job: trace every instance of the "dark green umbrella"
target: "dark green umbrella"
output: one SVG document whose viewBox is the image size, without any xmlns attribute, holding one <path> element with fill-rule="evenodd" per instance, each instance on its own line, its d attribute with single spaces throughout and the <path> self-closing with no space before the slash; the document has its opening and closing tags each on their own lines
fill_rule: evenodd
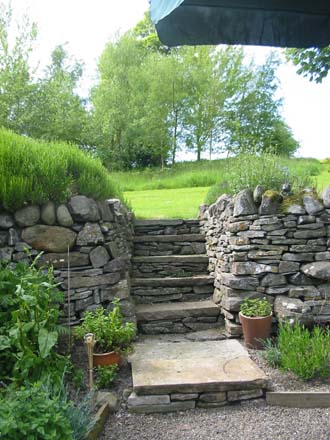
<svg viewBox="0 0 330 440">
<path fill-rule="evenodd" d="M 284 47 L 322 47 L 330 45 L 330 0 L 190 0 L 151 0 L 150 12 L 152 21 L 156 24 L 156 28 L 161 41 L 168 46 L 210 44 L 229 44 L 260 45 Z"/>
</svg>

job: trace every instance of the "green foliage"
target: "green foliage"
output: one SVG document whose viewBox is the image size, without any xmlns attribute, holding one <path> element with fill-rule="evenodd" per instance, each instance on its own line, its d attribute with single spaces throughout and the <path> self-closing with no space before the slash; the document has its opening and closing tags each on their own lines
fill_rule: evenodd
<svg viewBox="0 0 330 440">
<path fill-rule="evenodd" d="M 227 165 L 223 172 L 221 181 L 216 186 L 211 188 L 206 198 L 206 204 L 212 204 L 223 193 L 235 194 L 242 190 L 247 188 L 252 190 L 259 184 L 268 189 L 280 191 L 283 183 L 287 182 L 291 184 L 293 191 L 312 185 L 312 181 L 308 167 L 308 163 L 304 162 L 304 167 L 300 167 L 296 165 L 299 161 L 283 159 L 272 153 L 258 154 L 243 153 L 234 158 L 227 160 Z M 314 166 L 314 162 L 312 162 L 312 169 Z"/>
<path fill-rule="evenodd" d="M 281 363 L 281 354 L 278 348 L 276 343 L 271 339 L 267 339 L 264 343 L 264 350 L 262 353 L 262 355 L 266 361 L 271 367 L 276 368 L 280 367 Z"/>
<path fill-rule="evenodd" d="M 292 61 L 294 65 L 298 67 L 297 73 L 304 76 L 317 83 L 321 83 L 326 76 L 327 76 L 330 69 L 330 46 L 322 48 L 294 49 L 286 49 L 286 56 L 287 60 Z"/>
<path fill-rule="evenodd" d="M 111 387 L 117 376 L 118 371 L 118 367 L 117 363 L 112 365 L 100 366 L 97 367 L 97 375 L 96 386 L 98 389 L 107 388 Z"/>
<path fill-rule="evenodd" d="M 107 312 L 102 306 L 94 311 L 87 311 L 82 319 L 82 323 L 75 329 L 75 335 L 79 338 L 83 338 L 86 333 L 94 333 L 97 342 L 96 349 L 101 352 L 105 352 L 114 351 L 118 353 L 123 353 L 131 348 L 131 344 L 136 332 L 134 324 L 130 322 L 124 323 L 122 315 L 117 301 L 113 301 L 113 310 Z"/>
<path fill-rule="evenodd" d="M 100 161 L 83 152 L 74 146 L 62 143 L 50 143 L 37 141 L 17 135 L 4 129 L 0 129 L 0 204 L 6 209 L 12 211 L 22 207 L 28 203 L 41 204 L 49 200 L 57 202 L 64 202 L 72 195 L 77 193 L 100 199 L 108 198 L 118 194 L 116 187 L 106 170 L 102 165 Z"/>
<path fill-rule="evenodd" d="M 91 426 L 91 404 L 89 396 L 76 404 L 68 398 L 67 392 L 63 385 L 59 388 L 55 388 L 48 383 L 37 382 L 32 385 L 28 385 L 17 390 L 8 390 L 3 397 L 0 394 L 0 437 L 7 440 L 16 440 L 20 439 L 33 440 L 85 440 L 87 431 Z"/>
<path fill-rule="evenodd" d="M 59 305 L 63 300 L 63 295 L 56 287 L 51 269 L 46 272 L 35 267 L 35 263 L 30 266 L 24 263 L 18 263 L 14 269 L 8 264 L 3 263 L 0 267 L 0 355 L 1 364 L 0 380 L 17 384 L 22 384 L 27 381 L 36 381 L 49 376 L 53 382 L 58 382 L 61 378 L 63 370 L 68 363 L 68 359 L 56 353 L 54 349 L 57 342 L 60 329 L 58 325 L 59 311 Z"/>
<path fill-rule="evenodd" d="M 250 299 L 246 298 L 243 302 L 240 307 L 240 311 L 244 316 L 251 317 L 263 317 L 268 316 L 271 314 L 272 310 L 272 305 L 265 298 L 263 299 L 258 298 L 254 299 Z"/>
<path fill-rule="evenodd" d="M 330 330 L 321 328 L 317 325 L 310 331 L 296 322 L 293 327 L 288 322 L 280 326 L 279 331 L 277 345 L 280 354 L 281 364 L 281 368 L 292 371 L 300 377 L 305 380 L 320 376 L 323 377 L 330 377 Z"/>
</svg>

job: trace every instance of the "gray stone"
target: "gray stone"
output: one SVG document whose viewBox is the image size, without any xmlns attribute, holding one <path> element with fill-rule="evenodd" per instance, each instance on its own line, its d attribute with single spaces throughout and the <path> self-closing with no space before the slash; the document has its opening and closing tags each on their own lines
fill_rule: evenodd
<svg viewBox="0 0 330 440">
<path fill-rule="evenodd" d="M 292 204 L 286 209 L 287 213 L 292 214 L 302 214 L 300 215 L 306 214 L 306 211 L 303 206 L 301 206 L 297 204 Z"/>
<path fill-rule="evenodd" d="M 305 299 L 311 299 L 320 298 L 320 293 L 318 289 L 314 286 L 294 286 L 296 287 L 291 287 L 289 291 L 289 297 L 292 298 L 299 298 L 303 297 Z"/>
<path fill-rule="evenodd" d="M 289 298 L 285 296 L 276 296 L 274 304 L 274 311 L 275 315 L 280 322 L 293 321 L 298 321 L 306 325 L 310 324 L 313 320 L 310 306 L 308 306 L 301 300 L 297 298 Z"/>
<path fill-rule="evenodd" d="M 102 220 L 106 222 L 110 222 L 114 221 L 114 216 L 110 208 L 108 201 L 100 201 L 98 202 L 97 203 L 98 207 L 101 217 Z"/>
<path fill-rule="evenodd" d="M 1 215 L 0 213 L 0 228 L 3 229 L 7 229 L 11 228 L 14 224 L 14 220 L 11 214 L 6 213 L 2 213 Z"/>
<path fill-rule="evenodd" d="M 248 257 L 251 259 L 255 260 L 268 259 L 280 258 L 281 253 L 282 255 L 282 250 L 265 250 L 259 249 L 261 250 L 253 250 L 248 253 Z"/>
<path fill-rule="evenodd" d="M 138 395 L 134 392 L 132 392 L 132 393 L 128 398 L 127 402 L 128 408 L 130 408 L 143 405 L 153 405 L 166 404 L 170 403 L 170 399 L 169 395 Z"/>
<path fill-rule="evenodd" d="M 252 390 L 232 391 L 228 391 L 227 396 L 228 394 L 228 401 L 231 402 L 245 400 L 258 398 L 263 396 L 263 390 L 259 389 L 255 389 L 257 390 Z"/>
<path fill-rule="evenodd" d="M 199 397 L 199 401 L 202 402 L 212 403 L 219 402 L 224 402 L 226 399 L 226 392 L 219 392 L 215 393 L 201 393 Z"/>
<path fill-rule="evenodd" d="M 116 242 L 113 241 L 111 242 L 106 243 L 106 246 L 112 258 L 114 258 L 114 259 L 121 256 L 121 253 L 116 243 Z"/>
<path fill-rule="evenodd" d="M 71 230 L 62 227 L 56 226 L 36 225 L 24 229 L 22 233 L 22 239 L 34 248 L 38 250 L 42 250 L 48 252 L 64 252 L 73 247 L 75 243 L 77 234 Z"/>
<path fill-rule="evenodd" d="M 303 196 L 303 203 L 306 210 L 308 214 L 312 215 L 317 213 L 323 210 L 325 208 L 324 207 L 313 195 L 307 194 Z"/>
<path fill-rule="evenodd" d="M 330 251 L 326 251 L 328 252 L 319 252 L 315 254 L 315 260 L 318 261 L 330 260 Z"/>
<path fill-rule="evenodd" d="M 289 282 L 294 285 L 312 285 L 313 283 L 313 281 L 311 279 L 301 272 L 298 272 L 294 274 L 289 276 Z"/>
<path fill-rule="evenodd" d="M 94 268 L 98 268 L 103 266 L 108 262 L 110 258 L 108 253 L 106 249 L 102 246 L 98 246 L 92 250 L 89 255 L 91 263 Z"/>
<path fill-rule="evenodd" d="M 310 264 L 303 265 L 301 269 L 303 273 L 314 278 L 320 279 L 323 280 L 330 280 L 330 261 L 322 261 L 324 262 L 319 261 L 319 262 L 310 263 Z"/>
<path fill-rule="evenodd" d="M 1 248 L 0 249 L 0 260 L 3 261 L 10 261 L 14 250 L 10 247 L 3 247 Z"/>
<path fill-rule="evenodd" d="M 284 253 L 282 257 L 284 261 L 291 261 L 300 262 L 313 261 L 314 259 L 314 254 L 312 253 Z"/>
<path fill-rule="evenodd" d="M 77 245 L 84 246 L 92 244 L 96 244 L 103 243 L 104 241 L 104 237 L 101 231 L 99 224 L 95 223 L 86 223 L 83 228 L 79 233 L 77 239 Z"/>
<path fill-rule="evenodd" d="M 84 287 L 89 288 L 87 287 L 106 285 L 112 285 L 116 283 L 120 280 L 120 276 L 118 273 L 116 273 L 89 277 L 87 276 L 81 276 L 73 277 L 70 281 L 70 285 L 72 289 Z M 65 288 L 68 287 L 68 281 L 64 279 L 63 285 Z"/>
<path fill-rule="evenodd" d="M 13 246 L 20 241 L 19 235 L 19 231 L 13 228 L 10 228 L 9 231 L 8 244 L 9 246 Z"/>
<path fill-rule="evenodd" d="M 262 195 L 262 199 L 261 204 L 259 208 L 259 214 L 262 215 L 272 215 L 278 213 L 280 209 L 281 203 L 283 199 L 281 195 L 278 192 L 274 191 L 267 191 Z"/>
<path fill-rule="evenodd" d="M 171 401 L 182 401 L 191 400 L 195 400 L 199 397 L 198 393 L 173 393 L 175 394 L 171 394 L 170 399 L 171 397 Z"/>
<path fill-rule="evenodd" d="M 242 216 L 245 215 L 249 215 L 257 213 L 257 208 L 254 202 L 253 197 L 253 196 L 250 190 L 243 190 L 237 194 L 234 200 L 234 209 L 233 213 L 234 217 Z"/>
<path fill-rule="evenodd" d="M 58 223 L 62 226 L 67 227 L 73 226 L 74 222 L 70 213 L 66 205 L 63 204 L 58 206 L 56 211 L 57 219 Z"/>
<path fill-rule="evenodd" d="M 253 195 L 254 202 L 257 204 L 260 204 L 262 199 L 262 196 L 265 191 L 265 188 L 261 185 L 257 185 L 254 190 Z"/>
<path fill-rule="evenodd" d="M 330 283 L 328 284 L 323 284 L 318 286 L 318 289 L 320 293 L 322 298 L 330 299 Z"/>
<path fill-rule="evenodd" d="M 265 287 L 274 286 L 278 286 L 285 285 L 286 283 L 286 279 L 284 275 L 282 274 L 271 274 L 271 273 L 264 276 L 261 281 L 261 286 Z"/>
<path fill-rule="evenodd" d="M 38 261 L 41 265 L 48 264 L 46 265 L 51 265 L 55 268 L 67 268 L 68 264 L 68 258 L 71 268 L 89 265 L 89 258 L 87 254 L 83 254 L 79 252 L 70 252 L 69 255 L 66 253 L 46 253 L 41 256 Z"/>
<path fill-rule="evenodd" d="M 136 308 L 136 314 L 139 322 L 146 321 L 169 320 L 183 319 L 189 317 L 214 316 L 219 316 L 220 312 L 220 308 L 211 301 L 204 301 L 200 302 L 186 302 L 151 304 L 139 304 Z"/>
<path fill-rule="evenodd" d="M 0 247 L 3 247 L 7 245 L 8 243 L 8 232 L 6 231 L 0 231 Z"/>
<path fill-rule="evenodd" d="M 47 201 L 41 208 L 41 221 L 45 224 L 50 225 L 54 225 L 56 222 L 55 206 L 54 202 L 50 201 Z"/>
<path fill-rule="evenodd" d="M 288 274 L 298 272 L 300 268 L 300 264 L 298 262 L 288 261 L 281 261 L 279 264 L 279 273 Z"/>
<path fill-rule="evenodd" d="M 68 205 L 73 218 L 76 221 L 87 221 L 94 222 L 100 220 L 100 216 L 97 205 L 96 201 L 87 197 L 83 195 L 72 196 Z"/>
<path fill-rule="evenodd" d="M 39 221 L 40 217 L 40 209 L 39 207 L 35 205 L 31 205 L 31 206 L 26 207 L 19 210 L 15 212 L 14 216 L 17 224 L 22 227 L 35 225 Z"/>
<path fill-rule="evenodd" d="M 298 217 L 298 225 L 314 223 L 315 221 L 315 216 L 309 215 L 302 215 Z"/>
<path fill-rule="evenodd" d="M 104 288 L 101 289 L 101 301 L 113 301 L 114 298 L 123 299 L 128 299 L 130 296 L 130 292 L 127 280 L 120 280 L 116 285 L 116 286 Z"/>
<path fill-rule="evenodd" d="M 326 187 L 323 191 L 321 197 L 323 201 L 325 208 L 330 208 L 330 187 Z"/>
<path fill-rule="evenodd" d="M 253 262 L 236 262 L 231 264 L 231 270 L 232 274 L 237 275 L 257 275 L 262 274 L 266 272 L 272 272 L 274 273 L 278 271 L 277 267 L 257 263 Z"/>
<path fill-rule="evenodd" d="M 245 290 L 255 290 L 257 286 L 258 288 L 259 283 L 258 279 L 253 277 L 241 277 L 226 273 L 222 273 L 220 278 L 223 284 L 234 289 Z"/>
<path fill-rule="evenodd" d="M 222 292 L 221 305 L 225 310 L 233 312 L 238 312 L 243 301 L 247 298 L 251 299 L 260 298 L 264 296 L 263 294 L 255 291 L 241 291 L 228 288 L 223 286 L 221 289 Z"/>
<path fill-rule="evenodd" d="M 326 237 L 327 233 L 327 232 L 326 228 L 319 228 L 321 229 L 311 230 L 299 230 L 293 233 L 294 237 L 295 238 L 300 239 L 298 238 L 305 239 L 315 238 L 322 237 Z"/>
<path fill-rule="evenodd" d="M 118 257 L 120 258 L 115 258 L 115 259 L 108 262 L 103 268 L 105 273 L 110 272 L 119 272 L 123 273 L 126 270 L 127 266 L 125 259 Z"/>
</svg>

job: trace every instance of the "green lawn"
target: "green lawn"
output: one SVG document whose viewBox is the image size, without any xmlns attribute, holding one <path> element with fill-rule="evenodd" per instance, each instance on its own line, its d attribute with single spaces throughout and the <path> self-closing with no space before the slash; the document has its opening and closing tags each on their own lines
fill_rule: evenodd
<svg viewBox="0 0 330 440">
<path fill-rule="evenodd" d="M 321 172 L 317 177 L 316 175 L 317 187 L 318 191 L 320 191 L 324 189 L 325 187 L 330 186 L 330 167 L 328 163 L 327 165 L 323 165 Z"/>
<path fill-rule="evenodd" d="M 193 188 L 185 188 L 160 190 L 134 191 L 125 192 L 124 195 L 129 202 L 137 218 L 143 219 L 162 218 L 196 218 L 199 205 L 202 205 L 209 187 L 195 187 Z"/>
</svg>

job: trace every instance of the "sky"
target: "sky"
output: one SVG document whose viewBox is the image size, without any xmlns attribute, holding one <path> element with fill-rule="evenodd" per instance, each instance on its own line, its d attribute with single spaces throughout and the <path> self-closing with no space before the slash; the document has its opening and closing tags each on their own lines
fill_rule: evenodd
<svg viewBox="0 0 330 440">
<path fill-rule="evenodd" d="M 114 39 L 118 32 L 123 32 L 134 26 L 142 18 L 144 13 L 148 8 L 149 0 L 10 0 L 16 17 L 25 12 L 34 21 L 38 24 L 38 38 L 34 57 L 40 61 L 41 67 L 49 62 L 49 57 L 52 50 L 58 44 L 68 43 L 66 47 L 70 53 L 76 58 L 83 61 L 85 65 L 85 90 L 96 78 L 96 71 L 97 61 L 107 42 Z M 330 143 L 329 126 L 330 78 L 325 79 L 322 84 L 312 83 L 307 79 L 297 75 L 293 66 L 286 64 L 280 67 L 278 73 L 281 83 L 281 88 L 279 93 L 284 99 L 282 114 L 301 146 L 297 156 L 322 158 L 330 157 Z M 269 48 L 251 47 L 248 52 L 255 55 L 257 61 L 262 60 Z M 0 0 L 6 3 L 9 0 Z"/>
</svg>

